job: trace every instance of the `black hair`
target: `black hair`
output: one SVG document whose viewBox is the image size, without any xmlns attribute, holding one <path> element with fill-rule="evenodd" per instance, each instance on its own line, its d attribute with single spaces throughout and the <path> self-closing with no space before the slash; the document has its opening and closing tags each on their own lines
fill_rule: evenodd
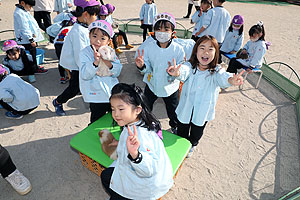
<svg viewBox="0 0 300 200">
<path fill-rule="evenodd" d="M 258 34 L 262 33 L 262 36 L 258 39 L 261 40 L 265 41 L 265 32 L 264 27 L 262 23 L 258 23 L 258 24 L 252 26 L 249 31 L 249 36 L 253 36 L 255 33 Z"/>
<path fill-rule="evenodd" d="M 244 27 L 244 26 L 243 23 L 239 30 L 239 35 L 243 35 L 242 34 L 244 30 L 243 31 Z M 231 22 L 229 29 L 228 27 L 229 32 L 233 32 L 233 23 Z"/>
<path fill-rule="evenodd" d="M 22 1 L 26 4 L 28 4 L 32 6 L 35 6 L 36 3 L 35 0 L 23 0 L 19 0 L 19 4 L 21 4 Z"/>
<path fill-rule="evenodd" d="M 0 75 L 0 82 L 7 76 L 6 72 L 5 72 L 1 74 Z"/>
<path fill-rule="evenodd" d="M 221 3 L 223 3 L 227 0 L 217 0 Z"/>
<path fill-rule="evenodd" d="M 201 4 L 204 3 L 204 4 L 208 4 L 212 7 L 210 8 L 213 8 L 212 0 L 201 0 Z M 199 6 L 199 8 L 200 8 L 200 7 Z"/>
<path fill-rule="evenodd" d="M 76 7 L 76 10 L 71 12 L 75 17 L 81 17 L 83 13 L 83 12 L 88 11 L 86 12 L 90 15 L 98 15 L 98 14 L 100 11 L 100 6 L 98 5 L 94 5 L 96 6 L 90 6 L 83 8 L 79 6 Z"/>
<path fill-rule="evenodd" d="M 91 29 L 89 33 L 95 34 L 94 33 L 96 30 L 97 29 L 100 31 L 101 31 L 101 32 L 103 35 L 108 37 L 109 39 L 110 37 L 110 35 L 105 31 L 99 28 L 94 28 L 92 29 Z"/>
<path fill-rule="evenodd" d="M 20 59 L 22 59 L 22 64 L 23 62 L 24 66 L 29 66 L 36 65 L 32 68 L 36 69 L 37 68 L 36 64 L 32 63 L 34 62 L 29 60 L 27 55 L 25 49 L 21 48 L 14 48 L 12 49 L 11 49 L 7 51 L 6 52 L 7 56 L 6 54 L 6 57 L 3 59 L 8 62 L 10 59 L 8 58 L 8 54 L 14 54 L 12 55 L 17 54 L 15 53 L 19 51 L 20 55 Z"/>
<path fill-rule="evenodd" d="M 154 26 L 154 31 L 157 30 L 158 30 L 162 27 L 166 27 L 169 23 L 171 26 L 171 30 L 174 31 L 175 27 L 174 26 L 170 21 L 166 20 L 161 20 L 157 22 L 156 23 Z"/>
<path fill-rule="evenodd" d="M 134 84 L 131 85 L 123 83 L 118 83 L 112 88 L 110 100 L 114 98 L 118 98 L 125 102 L 126 103 L 133 106 L 135 108 L 141 105 L 142 109 L 142 110 L 138 116 L 138 117 L 142 122 L 137 126 L 141 126 L 153 131 L 157 132 L 161 130 L 161 125 L 159 121 L 150 110 L 147 105 L 147 100 L 141 88 L 137 86 Z"/>
</svg>

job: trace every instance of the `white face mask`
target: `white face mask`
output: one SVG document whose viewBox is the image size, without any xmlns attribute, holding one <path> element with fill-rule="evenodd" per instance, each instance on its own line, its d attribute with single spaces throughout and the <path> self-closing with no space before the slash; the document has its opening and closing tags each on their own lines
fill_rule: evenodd
<svg viewBox="0 0 300 200">
<path fill-rule="evenodd" d="M 171 37 L 172 33 L 164 32 L 155 32 L 155 37 L 160 43 L 164 43 L 169 41 Z"/>
<path fill-rule="evenodd" d="M 254 42 L 258 41 L 259 37 L 255 38 L 250 38 L 251 41 Z"/>
</svg>

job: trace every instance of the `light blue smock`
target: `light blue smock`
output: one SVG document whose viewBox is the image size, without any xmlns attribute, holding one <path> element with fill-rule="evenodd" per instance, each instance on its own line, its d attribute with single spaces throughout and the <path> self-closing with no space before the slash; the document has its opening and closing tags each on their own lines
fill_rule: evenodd
<svg viewBox="0 0 300 200">
<path fill-rule="evenodd" d="M 199 18 L 199 15 L 200 11 L 196 11 L 193 15 L 192 18 L 192 22 L 195 23 L 194 29 L 192 33 L 192 35 L 195 35 L 197 31 L 198 32 L 200 30 L 203 24 L 203 20 L 204 16 L 208 13 L 206 12 L 202 12 L 202 14 Z M 202 32 L 196 37 L 200 37 L 203 36 L 203 32 Z"/>
<path fill-rule="evenodd" d="M 220 6 L 213 8 L 208 10 L 206 15 L 204 16 L 203 21 L 203 27 L 206 28 L 202 33 L 202 35 L 210 35 L 214 37 L 215 37 L 218 42 L 218 43 L 222 43 L 224 39 L 225 35 L 226 32 L 230 25 L 231 19 L 231 17 L 229 13 L 224 7 L 218 7 Z"/>
<path fill-rule="evenodd" d="M 79 59 L 80 51 L 85 48 L 85 47 L 90 45 L 89 33 L 88 28 L 85 27 L 77 23 L 76 22 L 73 26 L 73 27 L 65 39 L 61 54 L 60 63 L 60 65 L 66 69 L 73 70 L 79 70 L 80 63 Z"/>
<path fill-rule="evenodd" d="M 0 100 L 2 100 L 12 107 L 14 109 L 18 111 L 23 111 L 37 107 L 40 103 L 40 95 L 39 90 L 34 87 L 30 84 L 21 79 L 18 75 L 14 74 L 8 74 L 0 83 Z"/>
<path fill-rule="evenodd" d="M 228 53 L 232 51 L 236 51 L 237 52 L 242 46 L 242 45 L 244 38 L 244 34 L 243 32 L 240 36 L 239 34 L 239 30 L 234 30 L 234 29 L 231 31 L 227 30 L 221 47 L 220 50 L 224 52 Z"/>
<path fill-rule="evenodd" d="M 73 0 L 55 0 L 54 5 L 54 11 L 57 12 L 62 13 L 60 12 L 68 11 L 72 11 L 72 6 L 71 9 L 68 5 L 68 3 L 71 3 L 73 7 L 74 3 L 73 5 Z"/>
<path fill-rule="evenodd" d="M 184 49 L 185 55 L 185 59 L 188 60 L 190 59 L 192 52 L 193 49 L 196 42 L 192 39 L 188 39 L 174 38 L 173 41 L 177 43 L 183 47 Z"/>
<path fill-rule="evenodd" d="M 101 77 L 96 75 L 97 69 L 93 64 L 95 60 L 94 58 L 94 54 L 93 50 L 91 46 L 87 46 L 87 47 L 83 49 L 80 54 L 79 83 L 81 93 L 85 102 L 92 103 L 109 103 L 109 99 L 111 95 L 111 88 L 119 82 L 117 78 L 120 74 L 122 67 L 120 61 L 117 56 L 116 56 L 112 62 L 113 67 L 110 71 L 114 75 L 106 77 Z"/>
<path fill-rule="evenodd" d="M 63 44 L 67 36 L 73 27 L 74 26 L 67 26 L 63 28 L 62 28 L 57 35 L 54 40 L 54 44 Z"/>
<path fill-rule="evenodd" d="M 248 55 L 248 59 L 237 59 L 241 64 L 247 67 L 251 66 L 252 67 L 259 68 L 261 67 L 263 62 L 263 58 L 266 52 L 266 46 L 265 41 L 261 40 L 255 41 L 257 42 L 252 42 L 250 39 L 245 45 L 243 48 L 243 49 L 247 50 Z"/>
<path fill-rule="evenodd" d="M 53 23 L 61 22 L 65 20 L 70 20 L 73 15 L 69 12 L 62 12 L 57 15 L 56 16 L 53 20 Z"/>
<path fill-rule="evenodd" d="M 136 164 L 132 162 L 127 158 L 128 154 L 126 143 L 129 134 L 126 126 L 121 133 L 117 149 L 118 158 L 116 161 L 114 171 L 111 178 L 110 187 L 112 190 L 124 197 L 137 200 L 155 200 L 165 195 L 173 185 L 173 169 L 169 158 L 165 150 L 164 144 L 155 131 L 149 131 L 145 128 L 137 125 L 139 122 L 135 123 L 140 143 L 139 151 L 142 155 L 142 160 L 140 163 Z M 131 131 L 133 132 L 133 127 L 131 127 Z"/>
<path fill-rule="evenodd" d="M 17 6 L 14 12 L 14 28 L 16 40 L 18 44 L 30 44 L 30 39 L 33 39 L 35 43 L 36 42 L 40 42 L 40 41 L 44 40 L 44 38 L 36 21 L 33 16 L 29 12 L 22 8 L 20 8 L 17 4 Z"/>
<path fill-rule="evenodd" d="M 53 23 L 51 26 L 47 27 L 46 31 L 48 35 L 49 35 L 55 38 L 58 34 L 62 27 L 61 22 L 57 22 L 59 23 Z"/>
<path fill-rule="evenodd" d="M 154 18 L 157 14 L 157 8 L 155 3 L 148 4 L 146 3 L 142 5 L 141 9 L 139 14 L 140 20 L 143 20 L 143 24 L 150 25 L 152 25 L 154 22 Z"/>
<path fill-rule="evenodd" d="M 2 63 L 7 66 L 8 66 L 14 70 L 15 71 L 20 71 L 24 69 L 24 65 L 21 57 L 20 55 L 19 59 L 15 60 L 7 59 L 4 58 Z M 32 56 L 30 54 L 26 54 L 28 58 L 29 61 L 33 61 Z"/>
<path fill-rule="evenodd" d="M 215 117 L 215 108 L 220 88 L 226 88 L 232 85 L 228 82 L 228 78 L 232 77 L 234 74 L 226 72 L 224 68 L 217 66 L 216 71 L 212 75 L 209 70 L 201 71 L 198 68 L 194 75 L 195 69 L 191 69 L 192 65 L 188 62 L 184 64 L 190 68 L 189 76 L 183 84 L 180 97 L 179 103 L 176 109 L 177 118 L 181 123 L 186 124 L 192 123 L 198 126 L 203 126 L 206 121 L 212 121 Z"/>
</svg>

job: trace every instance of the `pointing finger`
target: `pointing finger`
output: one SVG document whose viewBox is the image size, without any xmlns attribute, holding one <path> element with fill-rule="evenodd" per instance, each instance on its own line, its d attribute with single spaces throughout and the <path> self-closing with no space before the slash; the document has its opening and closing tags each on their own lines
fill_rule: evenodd
<svg viewBox="0 0 300 200">
<path fill-rule="evenodd" d="M 237 75 L 237 78 L 241 77 L 242 75 L 245 71 L 244 69 L 242 72 Z"/>
<path fill-rule="evenodd" d="M 141 56 L 145 55 L 144 54 L 144 50 L 142 48 L 142 52 Z"/>
<path fill-rule="evenodd" d="M 140 50 L 138 48 L 138 57 L 140 57 Z"/>
<path fill-rule="evenodd" d="M 129 135 L 132 136 L 134 135 L 131 130 L 130 127 L 130 126 L 127 127 Z"/>
</svg>

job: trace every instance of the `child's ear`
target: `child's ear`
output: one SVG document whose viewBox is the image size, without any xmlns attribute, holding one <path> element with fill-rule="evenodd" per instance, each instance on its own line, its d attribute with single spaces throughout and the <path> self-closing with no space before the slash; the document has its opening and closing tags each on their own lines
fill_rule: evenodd
<svg viewBox="0 0 300 200">
<path fill-rule="evenodd" d="M 136 111 L 137 115 L 139 115 L 142 111 L 142 106 L 137 106 Z"/>
</svg>

